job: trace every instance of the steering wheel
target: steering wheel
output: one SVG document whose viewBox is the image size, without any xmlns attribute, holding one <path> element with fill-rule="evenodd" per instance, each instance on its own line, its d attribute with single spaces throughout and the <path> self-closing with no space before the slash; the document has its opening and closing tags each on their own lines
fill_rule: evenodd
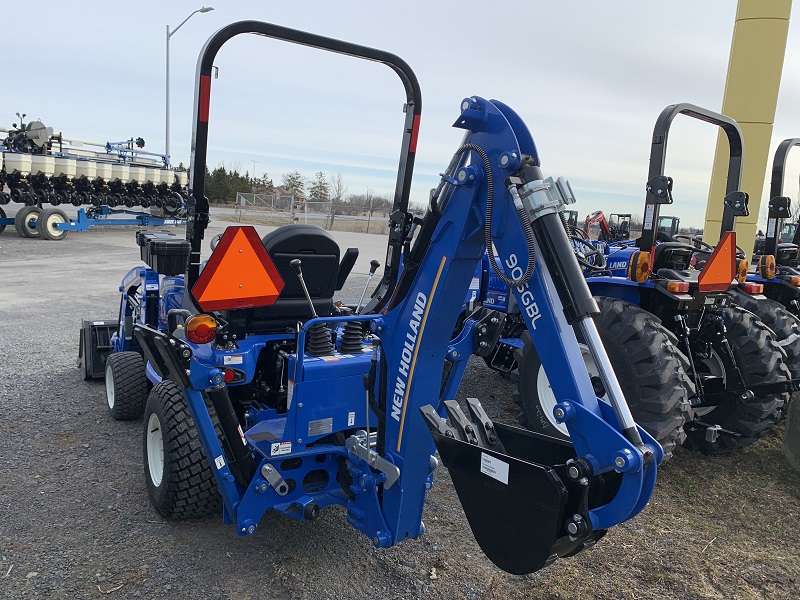
<svg viewBox="0 0 800 600">
<path fill-rule="evenodd" d="M 570 236 L 570 240 L 572 244 L 574 253 L 577 260 L 580 265 L 591 270 L 598 270 L 605 269 L 607 263 L 605 254 L 597 248 L 589 241 L 576 236 Z M 587 247 L 588 251 L 584 252 L 580 250 L 577 246 Z M 589 261 L 594 256 L 595 264 Z"/>
<path fill-rule="evenodd" d="M 685 234 L 677 234 L 672 237 L 675 239 L 685 239 L 690 240 L 692 246 L 697 250 L 698 248 L 693 244 L 699 244 L 701 250 L 712 252 L 714 251 L 715 247 L 701 240 L 697 240 Z M 737 245 L 736 250 L 737 258 L 743 259 L 746 255 L 743 249 Z"/>
<path fill-rule="evenodd" d="M 686 234 L 677 234 L 671 237 L 676 240 L 688 240 L 687 246 L 688 245 L 692 246 L 695 250 L 706 250 L 712 253 L 715 247 L 701 240 L 698 240 Z"/>
</svg>

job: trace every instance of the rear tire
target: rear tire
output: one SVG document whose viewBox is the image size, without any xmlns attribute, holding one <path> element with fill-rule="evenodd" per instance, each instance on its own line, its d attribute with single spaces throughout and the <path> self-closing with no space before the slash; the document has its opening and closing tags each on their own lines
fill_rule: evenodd
<svg viewBox="0 0 800 600">
<path fill-rule="evenodd" d="M 685 445 L 688 449 L 700 451 L 707 454 L 725 454 L 751 444 L 771 429 L 780 418 L 782 408 L 789 399 L 789 393 L 769 394 L 755 394 L 752 400 L 712 407 L 710 411 L 697 408 L 698 419 L 705 423 L 717 425 L 740 435 L 734 436 L 721 433 L 713 443 L 706 439 L 706 427 L 690 423 L 686 425 L 687 439 Z M 785 356 L 772 331 L 749 312 L 737 306 L 726 309 L 727 339 L 741 370 L 746 386 L 762 383 L 778 383 L 790 379 L 790 373 L 784 361 Z M 726 379 L 738 376 L 734 373 L 725 373 Z"/>
<path fill-rule="evenodd" d="M 70 220 L 62 210 L 54 208 L 48 208 L 41 213 L 37 221 L 37 232 L 45 239 L 53 241 L 59 241 L 65 239 L 69 232 L 66 230 L 60 230 L 55 227 L 59 224 L 66 223 Z"/>
<path fill-rule="evenodd" d="M 173 519 L 192 519 L 221 514 L 222 500 L 183 392 L 175 383 L 165 379 L 151 390 L 145 410 L 143 438 L 144 472 L 148 494 L 155 508 L 163 517 Z"/>
<path fill-rule="evenodd" d="M 601 312 L 593 318 L 635 421 L 658 441 L 664 450 L 665 460 L 671 457 L 675 447 L 685 440 L 684 424 L 693 418 L 689 397 L 694 394 L 694 385 L 687 373 L 687 360 L 673 344 L 668 333 L 653 315 L 636 306 L 621 300 L 604 297 L 596 297 Z M 539 357 L 527 331 L 521 336 L 525 347 L 516 355 L 519 366 L 518 392 L 514 396 L 521 406 L 524 424 L 532 430 L 563 439 L 569 439 L 565 427 L 555 421 L 552 411 L 555 400 L 546 380 Z M 594 365 L 588 356 L 587 367 L 591 376 Z M 601 383 L 593 378 L 593 383 L 602 387 Z"/>
<path fill-rule="evenodd" d="M 149 383 L 145 373 L 145 364 L 142 356 L 135 352 L 120 352 L 109 355 L 106 361 L 105 380 L 107 405 L 112 418 L 119 421 L 135 420 L 142 416 L 147 398 Z"/>
<path fill-rule="evenodd" d="M 786 354 L 786 365 L 791 373 L 792 379 L 800 379 L 800 319 L 789 311 L 785 306 L 771 299 L 758 300 L 738 290 L 732 290 L 728 292 L 737 305 L 753 314 L 773 332 L 778 343 Z"/>
<path fill-rule="evenodd" d="M 7 216 L 3 208 L 1 206 L 0 208 L 0 220 L 7 218 Z M 6 227 L 6 223 L 0 223 L 0 234 L 2 234 Z"/>
</svg>

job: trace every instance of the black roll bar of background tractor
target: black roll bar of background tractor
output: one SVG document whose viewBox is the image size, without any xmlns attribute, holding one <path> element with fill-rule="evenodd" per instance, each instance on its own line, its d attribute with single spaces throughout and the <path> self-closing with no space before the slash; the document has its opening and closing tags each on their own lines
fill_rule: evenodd
<svg viewBox="0 0 800 600">
<path fill-rule="evenodd" d="M 730 156 L 729 160 L 722 223 L 720 237 L 724 232 L 733 231 L 736 216 L 747 216 L 747 195 L 740 190 L 743 156 L 743 137 L 737 122 L 729 117 L 688 103 L 681 103 L 668 106 L 659 115 L 654 128 L 651 148 L 643 229 L 639 247 L 644 250 L 652 251 L 655 245 L 660 204 L 672 204 L 672 178 L 664 176 L 668 133 L 672 122 L 679 113 L 719 126 L 725 132 L 728 140 Z"/>
<path fill-rule="evenodd" d="M 770 187 L 768 220 L 765 241 L 764 253 L 775 256 L 777 255 L 777 249 L 780 239 L 783 220 L 791 217 L 790 198 L 783 196 L 784 173 L 787 156 L 792 147 L 800 144 L 800 138 L 790 138 L 782 141 L 776 150 L 773 161 Z M 798 244 L 797 229 L 792 243 Z"/>
<path fill-rule="evenodd" d="M 212 66 L 219 49 L 230 39 L 240 34 L 250 33 L 385 64 L 398 74 L 406 91 L 405 120 L 384 274 L 379 286 L 373 297 L 373 310 L 380 309 L 390 296 L 396 284 L 404 238 L 411 221 L 408 215 L 408 205 L 422 105 L 420 88 L 416 76 L 408 64 L 394 54 L 367 47 L 259 21 L 242 21 L 223 27 L 210 38 L 202 49 L 197 65 L 195 89 L 194 115 L 189 176 L 190 196 L 187 203 L 188 217 L 186 238 L 191 244 L 191 252 L 187 271 L 186 286 L 191 290 L 199 275 L 201 243 L 209 221 L 209 203 L 204 194 L 205 175 L 207 163 L 208 127 Z"/>
</svg>

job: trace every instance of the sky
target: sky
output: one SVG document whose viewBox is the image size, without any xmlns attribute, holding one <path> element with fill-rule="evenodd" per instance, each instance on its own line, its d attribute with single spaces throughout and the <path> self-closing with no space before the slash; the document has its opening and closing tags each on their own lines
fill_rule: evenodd
<svg viewBox="0 0 800 600">
<path fill-rule="evenodd" d="M 196 63 L 204 42 L 218 29 L 238 20 L 261 20 L 392 52 L 405 60 L 417 74 L 422 93 L 422 114 L 411 201 L 423 204 L 462 138 L 453 127 L 462 98 L 473 95 L 502 100 L 520 114 L 535 138 L 545 175 L 570 179 L 581 218 L 592 211 L 642 213 L 652 130 L 660 111 L 669 104 L 688 102 L 720 111 L 736 9 L 736 0 L 604 1 L 525 0 L 509 4 L 459 0 L 389 2 L 349 0 L 336 1 L 208 0 L 214 11 L 195 15 L 170 38 L 171 150 L 173 164 L 189 164 Z M 404 91 L 398 77 L 386 66 L 255 36 L 239 36 L 226 44 L 217 56 L 218 78 L 212 81 L 208 163 L 211 168 L 223 164 L 280 182 L 282 174 L 297 170 L 310 180 L 316 172 L 341 173 L 349 194 L 393 194 L 403 126 Z M 10 126 L 22 111 L 69 137 L 106 142 L 142 136 L 151 152 L 165 152 L 165 26 L 175 27 L 203 3 L 183 0 L 140 0 L 128 3 L 87 0 L 3 0 L 7 72 L 0 101 L 0 126 Z M 717 128 L 684 116 L 671 128 L 665 173 L 674 178 L 674 205 L 661 211 L 681 217 L 683 225 L 703 225 Z M 794 5 L 769 160 L 781 139 L 800 135 L 800 13 Z M 785 193 L 797 199 L 800 151 L 790 154 Z"/>
</svg>

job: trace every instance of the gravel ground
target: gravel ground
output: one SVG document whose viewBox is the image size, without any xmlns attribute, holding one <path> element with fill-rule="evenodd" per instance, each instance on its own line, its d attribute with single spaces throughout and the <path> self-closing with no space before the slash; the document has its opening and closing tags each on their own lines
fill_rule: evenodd
<svg viewBox="0 0 800 600">
<path fill-rule="evenodd" d="M 268 513 L 253 537 L 240 538 L 219 519 L 190 522 L 165 522 L 148 503 L 142 470 L 142 424 L 114 422 L 108 417 L 102 382 L 84 382 L 75 364 L 81 319 L 116 317 L 118 281 L 139 259 L 132 230 L 109 229 L 71 235 L 61 243 L 19 239 L 11 229 L 0 235 L 0 340 L 4 358 L 0 363 L 0 572 L 0 598 L 263 598 L 616 598 L 792 598 L 800 588 L 800 543 L 794 525 L 800 517 L 800 478 L 791 472 L 780 451 L 780 429 L 739 455 L 709 459 L 681 452 L 662 470 L 654 500 L 641 516 L 615 529 L 595 548 L 530 576 L 511 576 L 495 568 L 482 554 L 473 539 L 445 469 L 441 469 L 425 509 L 426 536 L 386 550 L 372 550 L 367 539 L 347 524 L 343 508 L 329 508 L 311 524 Z M 512 386 L 473 358 L 459 396 L 478 396 L 492 418 L 513 423 L 518 411 L 510 400 Z M 365 275 L 355 274 L 349 293 L 360 291 Z"/>
</svg>

